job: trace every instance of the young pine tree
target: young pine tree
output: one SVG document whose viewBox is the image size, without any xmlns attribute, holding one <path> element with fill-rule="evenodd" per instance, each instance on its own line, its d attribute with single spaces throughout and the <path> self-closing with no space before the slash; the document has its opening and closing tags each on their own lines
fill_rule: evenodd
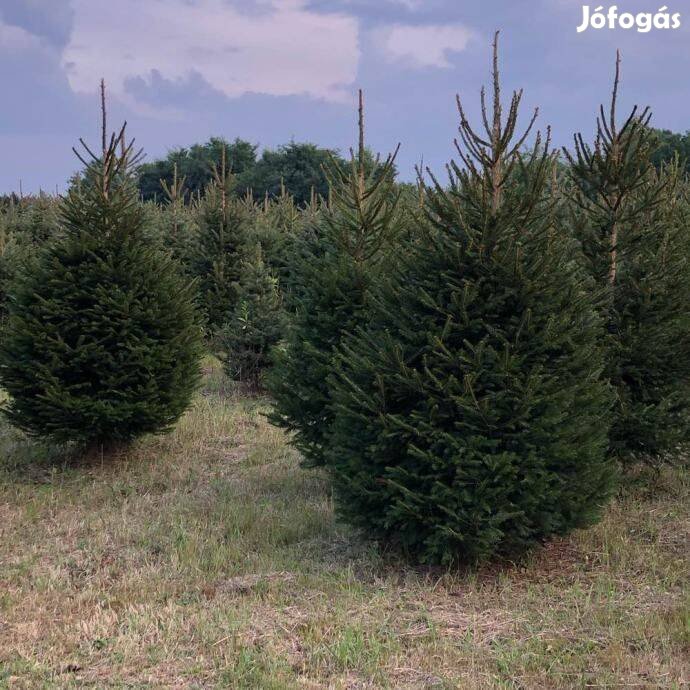
<svg viewBox="0 0 690 690">
<path fill-rule="evenodd" d="M 610 438 L 610 455 L 624 462 L 642 458 L 655 463 L 688 438 L 690 399 L 690 236 L 687 204 L 683 198 L 684 188 L 676 163 L 657 171 L 650 161 L 656 145 L 655 133 L 648 125 L 651 116 L 648 108 L 639 113 L 636 106 L 622 125 L 616 119 L 620 59 L 617 55 L 613 94 L 608 114 L 601 106 L 594 147 L 585 144 L 581 135 L 576 135 L 574 153 L 567 153 L 571 187 L 570 202 L 574 232 L 583 249 L 585 264 L 601 295 L 599 307 L 606 325 L 607 374 L 618 396 Z"/>
<path fill-rule="evenodd" d="M 289 284 L 291 259 L 293 247 L 303 228 L 303 223 L 306 216 L 305 212 L 296 206 L 293 198 L 283 189 L 281 194 L 275 199 L 271 199 L 267 194 L 263 202 L 258 209 L 253 235 L 254 239 L 260 243 L 265 261 L 277 277 L 282 289 L 286 288 Z"/>
<path fill-rule="evenodd" d="M 244 383 L 255 389 L 261 385 L 263 376 L 270 364 L 270 352 L 284 335 L 286 316 L 283 307 L 277 278 L 264 262 L 261 248 L 258 244 L 247 252 L 248 256 L 242 263 L 236 303 L 228 321 L 222 329 L 220 343 L 224 353 L 224 367 L 227 374 L 231 379 Z"/>
<path fill-rule="evenodd" d="M 255 209 L 250 199 L 238 199 L 233 193 L 234 181 L 225 157 L 225 148 L 223 148 L 220 168 L 215 167 L 213 180 L 197 203 L 198 240 L 192 263 L 192 271 L 198 282 L 200 305 L 205 314 L 207 328 L 211 334 L 217 333 L 223 326 L 225 321 L 236 305 L 242 256 L 253 219 Z"/>
<path fill-rule="evenodd" d="M 27 267 L 21 268 L 24 264 L 31 263 L 46 243 L 56 238 L 62 231 L 58 210 L 59 205 L 57 199 L 44 193 L 38 195 L 15 200 L 11 198 L 0 219 L 0 321 L 7 315 L 6 305 L 7 291 L 17 273 L 21 270 L 31 270 Z"/>
<path fill-rule="evenodd" d="M 476 561 L 499 554 L 518 554 L 533 544 L 595 521 L 611 490 L 613 475 L 605 456 L 611 393 L 600 375 L 604 364 L 598 342 L 601 327 L 571 242 L 553 225 L 557 217 L 550 192 L 554 160 L 547 141 L 536 140 L 531 152 L 520 153 L 537 112 L 522 138 L 515 135 L 521 92 L 514 93 L 505 121 L 500 96 L 496 48 L 494 43 L 493 112 L 490 116 L 482 89 L 481 101 L 485 134 L 473 130 L 459 101 L 462 166 L 450 163 L 450 185 L 433 184 L 420 199 L 424 206 L 418 234 L 405 242 L 397 272 L 370 300 L 370 322 L 344 341 L 338 358 L 339 372 L 331 385 L 335 417 L 327 448 L 327 465 L 332 472 L 338 511 L 354 525 L 426 562 Z"/>
<path fill-rule="evenodd" d="M 156 208 L 156 216 L 159 239 L 162 243 L 182 265 L 186 272 L 191 274 L 191 268 L 198 240 L 198 229 L 193 208 L 186 203 L 187 191 L 185 186 L 187 178 L 178 176 L 177 163 L 174 163 L 172 180 L 168 183 L 164 178 L 159 181 L 165 196 L 163 205 Z"/>
<path fill-rule="evenodd" d="M 0 382 L 11 398 L 3 410 L 10 422 L 29 433 L 58 441 L 100 446 L 129 441 L 145 433 L 164 431 L 172 426 L 186 408 L 199 379 L 200 330 L 197 325 L 189 286 L 180 278 L 175 263 L 149 240 L 144 227 L 146 215 L 139 201 L 133 173 L 132 145 L 124 146 L 124 129 L 107 144 L 104 133 L 102 154 L 87 163 L 88 174 L 82 184 L 73 186 L 60 205 L 64 234 L 45 248 L 28 272 L 23 272 L 14 284 L 9 301 L 9 314 L 0 343 Z"/>
<path fill-rule="evenodd" d="M 367 296 L 372 282 L 376 280 L 390 248 L 390 240 L 397 227 L 396 200 L 392 170 L 395 155 L 389 157 L 380 169 L 374 169 L 367 175 L 364 168 L 363 111 L 360 92 L 360 144 L 358 156 L 352 154 L 349 172 L 334 164 L 329 171 L 330 205 L 320 216 L 320 221 L 309 241 L 296 247 L 291 270 L 292 292 L 290 300 L 296 312 L 288 331 L 285 347 L 276 351 L 275 366 L 268 378 L 268 387 L 276 402 L 271 421 L 294 432 L 294 444 L 302 453 L 307 464 L 315 466 L 323 464 L 323 446 L 332 418 L 329 378 L 333 368 L 333 356 L 344 334 L 367 319 Z"/>
</svg>

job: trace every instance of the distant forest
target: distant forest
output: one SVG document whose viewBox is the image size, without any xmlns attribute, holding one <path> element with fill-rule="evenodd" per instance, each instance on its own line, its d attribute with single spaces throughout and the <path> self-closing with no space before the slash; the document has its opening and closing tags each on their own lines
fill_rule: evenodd
<svg viewBox="0 0 690 690">
<path fill-rule="evenodd" d="M 205 143 L 171 150 L 165 158 L 144 163 L 139 170 L 139 185 L 142 198 L 147 201 L 164 199 L 166 194 L 161 179 L 169 187 L 173 182 L 176 165 L 178 181 L 184 178 L 184 188 L 190 198 L 200 195 L 212 181 L 214 168 L 221 168 L 224 149 L 228 167 L 234 178 L 233 189 L 238 196 L 244 196 L 250 189 L 257 199 L 279 197 L 284 191 L 291 195 L 298 206 L 306 205 L 314 195 L 324 198 L 328 197 L 328 186 L 323 170 L 323 164 L 334 163 L 343 168 L 348 164 L 339 151 L 320 147 L 311 143 L 290 142 L 275 149 L 266 149 L 259 155 L 257 145 L 238 138 L 231 142 L 219 137 L 213 137 Z M 366 151 L 366 168 L 374 166 L 377 160 L 371 151 Z"/>
<path fill-rule="evenodd" d="M 231 142 L 219 137 L 214 137 L 205 143 L 171 150 L 165 158 L 143 163 L 139 175 L 140 192 L 144 200 L 161 200 L 166 196 L 160 180 L 169 185 L 173 182 L 175 163 L 177 167 L 178 178 L 185 177 L 184 186 L 190 196 L 197 196 L 212 181 L 214 165 L 220 167 L 224 146 L 228 163 L 235 177 L 234 188 L 239 197 L 251 190 L 256 198 L 277 198 L 283 189 L 292 196 L 296 204 L 303 205 L 309 202 L 312 193 L 325 198 L 328 193 L 328 186 L 321 166 L 331 157 L 343 167 L 347 164 L 338 150 L 323 148 L 311 143 L 290 143 L 274 149 L 266 149 L 259 155 L 258 146 L 240 138 Z M 657 129 L 659 144 L 652 160 L 656 167 L 678 155 L 684 162 L 685 171 L 690 173 L 690 130 L 683 134 Z M 372 166 L 375 159 L 372 153 L 368 151 L 367 158 Z"/>
</svg>

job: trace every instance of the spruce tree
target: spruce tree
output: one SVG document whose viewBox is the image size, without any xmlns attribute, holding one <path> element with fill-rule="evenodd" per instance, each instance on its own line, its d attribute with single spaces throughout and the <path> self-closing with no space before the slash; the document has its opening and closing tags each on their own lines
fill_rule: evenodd
<svg viewBox="0 0 690 690">
<path fill-rule="evenodd" d="M 41 192 L 40 195 L 11 200 L 0 217 L 0 320 L 6 316 L 6 298 L 8 288 L 22 265 L 33 261 L 36 255 L 46 243 L 58 237 L 62 231 L 56 198 Z"/>
<path fill-rule="evenodd" d="M 582 246 L 587 269 L 594 279 L 601 298 L 598 305 L 606 325 L 607 374 L 618 396 L 610 438 L 610 454 L 625 463 L 638 459 L 657 462 L 688 438 L 690 396 L 690 234 L 688 230 L 688 208 L 683 198 L 684 189 L 677 163 L 672 163 L 657 171 L 651 162 L 658 140 L 649 125 L 651 114 L 647 107 L 640 112 L 636 106 L 625 121 L 619 124 L 616 111 L 619 83 L 620 56 L 617 56 L 613 92 L 608 113 L 601 105 L 594 147 L 587 145 L 580 134 L 575 136 L 574 153 L 565 152 L 568 159 L 573 233 Z"/>
<path fill-rule="evenodd" d="M 260 243 L 266 263 L 278 278 L 282 289 L 286 288 L 290 281 L 291 259 L 294 244 L 303 229 L 303 221 L 307 214 L 296 206 L 293 198 L 283 189 L 281 193 L 276 199 L 271 199 L 267 194 L 261 206 L 256 218 L 253 235 L 254 239 Z"/>
<path fill-rule="evenodd" d="M 270 365 L 270 353 L 284 335 L 286 315 L 283 308 L 281 295 L 277 278 L 264 262 L 261 247 L 257 244 L 247 252 L 248 256 L 241 264 L 241 277 L 238 287 L 236 304 L 221 333 L 221 346 L 224 352 L 224 367 L 227 374 L 231 379 L 244 383 L 255 389 L 261 385 L 263 375 Z"/>
<path fill-rule="evenodd" d="M 173 178 L 169 183 L 163 179 L 159 180 L 165 196 L 165 203 L 159 208 L 156 204 L 159 238 L 162 243 L 182 265 L 187 273 L 191 274 L 194 255 L 198 240 L 198 226 L 195 220 L 194 209 L 187 203 L 186 177 L 178 175 L 177 163 L 173 164 Z"/>
<path fill-rule="evenodd" d="M 10 232 L 22 246 L 28 247 L 39 248 L 59 234 L 61 230 L 57 198 L 42 192 L 36 196 L 22 199 L 15 208 L 11 224 Z"/>
<path fill-rule="evenodd" d="M 349 171 L 334 163 L 327 171 L 330 187 L 330 204 L 320 215 L 318 224 L 295 248 L 291 269 L 292 293 L 290 301 L 295 310 L 284 347 L 276 351 L 275 366 L 268 378 L 268 387 L 276 403 L 270 419 L 276 424 L 294 432 L 294 444 L 302 453 L 307 464 L 316 466 L 323 463 L 323 445 L 332 417 L 329 383 L 334 353 L 344 334 L 367 319 L 367 296 L 370 286 L 381 270 L 397 225 L 397 200 L 392 172 L 395 154 L 367 174 L 364 168 L 365 158 L 362 97 L 360 91 L 360 142 L 358 154 L 352 152 Z"/>
<path fill-rule="evenodd" d="M 516 555 L 537 542 L 595 521 L 612 488 L 613 473 L 605 458 L 611 392 L 601 377 L 603 358 L 598 342 L 601 326 L 572 244 L 555 224 L 558 217 L 550 187 L 554 163 L 548 140 L 538 137 L 531 151 L 521 152 L 537 112 L 521 138 L 515 134 L 522 91 L 513 94 L 505 121 L 500 97 L 497 50 L 494 42 L 493 110 L 490 114 L 482 89 L 481 102 L 485 134 L 474 131 L 459 100 L 461 164 L 451 163 L 449 185 L 434 181 L 423 196 L 418 232 L 404 243 L 395 275 L 370 298 L 370 322 L 343 341 L 337 361 L 338 373 L 331 383 L 334 417 L 327 440 L 326 466 L 332 471 L 338 513 L 374 537 L 402 548 L 414 558 L 429 562 L 475 561 L 499 554 Z"/>
<path fill-rule="evenodd" d="M 197 324 L 189 285 L 182 280 L 174 261 L 151 242 L 145 226 L 146 213 L 139 202 L 133 169 L 139 156 L 133 154 L 132 143 L 125 145 L 125 129 L 107 143 L 104 126 L 102 155 L 79 156 L 88 169 L 81 184 L 72 187 L 59 207 L 64 234 L 42 251 L 29 270 L 22 273 L 11 289 L 9 313 L 0 344 L 0 382 L 11 398 L 3 410 L 11 423 L 31 434 L 63 442 L 105 445 L 129 441 L 143 434 L 168 430 L 185 410 L 200 376 L 200 330 Z"/>
<path fill-rule="evenodd" d="M 251 198 L 239 199 L 233 194 L 234 182 L 223 148 L 220 168 L 214 167 L 213 180 L 201 198 L 197 200 L 196 211 L 199 226 L 198 241 L 192 266 L 193 275 L 198 279 L 200 306 L 205 314 L 208 331 L 213 335 L 219 331 L 236 305 L 242 255 L 251 227 L 255 210 Z"/>
</svg>

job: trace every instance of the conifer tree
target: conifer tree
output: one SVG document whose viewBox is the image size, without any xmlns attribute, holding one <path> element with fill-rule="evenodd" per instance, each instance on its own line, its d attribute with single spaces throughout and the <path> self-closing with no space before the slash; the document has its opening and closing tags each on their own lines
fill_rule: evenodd
<svg viewBox="0 0 690 690">
<path fill-rule="evenodd" d="M 39 195 L 10 201 L 9 205 L 0 218 L 1 247 L 0 252 L 0 318 L 6 317 L 6 302 L 7 290 L 21 266 L 34 260 L 36 255 L 46 243 L 58 237 L 62 231 L 58 210 L 58 204 L 56 198 L 41 192 Z M 27 266 L 24 270 L 31 270 Z"/>
<path fill-rule="evenodd" d="M 576 135 L 573 154 L 566 151 L 572 188 L 569 198 L 575 236 L 581 244 L 589 273 L 593 276 L 601 297 L 599 307 L 606 325 L 607 374 L 618 396 L 610 439 L 610 453 L 625 462 L 641 458 L 655 462 L 688 438 L 690 399 L 690 239 L 687 206 L 682 199 L 683 187 L 677 164 L 670 164 L 657 171 L 651 162 L 656 143 L 655 133 L 649 126 L 651 114 L 647 107 L 640 112 L 636 105 L 622 125 L 616 120 L 621 56 L 617 55 L 613 92 L 608 113 L 601 105 L 594 147 L 587 145 L 580 134 Z"/>
<path fill-rule="evenodd" d="M 234 182 L 223 148 L 220 168 L 214 167 L 213 180 L 197 203 L 197 215 L 199 228 L 198 243 L 192 269 L 198 280 L 201 307 L 205 314 L 208 328 L 211 334 L 218 332 L 236 305 L 243 249 L 250 231 L 255 208 L 251 199 L 238 199 L 232 193 Z"/>
<path fill-rule="evenodd" d="M 8 316 L 0 345 L 0 382 L 11 398 L 3 410 L 11 423 L 29 433 L 59 441 L 102 446 L 129 441 L 143 434 L 168 430 L 185 410 L 200 376 L 200 330 L 196 322 L 190 288 L 180 277 L 175 263 L 149 240 L 145 225 L 146 215 L 139 201 L 133 171 L 138 159 L 131 144 L 125 145 L 125 128 L 107 142 L 105 134 L 105 102 L 102 155 L 97 156 L 84 144 L 88 157 L 78 156 L 88 166 L 83 183 L 73 186 L 61 203 L 60 211 L 64 234 L 45 248 L 29 271 L 21 273 L 11 291 Z"/>
<path fill-rule="evenodd" d="M 254 228 L 253 237 L 261 246 L 265 262 L 278 279 L 282 290 L 289 282 L 291 255 L 294 243 L 302 229 L 303 218 L 304 214 L 295 204 L 294 200 L 284 188 L 281 193 L 275 200 L 266 195 L 258 211 Z"/>
<path fill-rule="evenodd" d="M 231 379 L 244 383 L 255 389 L 261 385 L 263 375 L 270 364 L 270 352 L 283 336 L 285 328 L 285 316 L 278 281 L 268 265 L 264 263 L 261 246 L 257 244 L 247 252 L 248 256 L 242 262 L 236 305 L 222 331 L 221 342 L 224 352 L 224 367 L 227 374 Z"/>
<path fill-rule="evenodd" d="M 9 213 L 13 211 L 10 205 L 9 209 L 4 208 L 0 209 L 0 322 L 4 320 L 6 313 L 7 289 L 15 272 L 16 262 L 14 259 L 14 249 L 16 245 L 10 229 Z"/>
<path fill-rule="evenodd" d="M 180 262 L 187 272 L 191 274 L 191 267 L 198 238 L 198 227 L 195 221 L 193 210 L 186 202 L 187 192 L 185 185 L 187 179 L 179 175 L 176 162 L 173 166 L 173 177 L 169 184 L 164 178 L 159 181 L 165 196 L 165 202 L 158 210 L 158 222 L 161 240 L 164 246 L 170 250 L 175 258 Z"/>
<path fill-rule="evenodd" d="M 526 153 L 520 151 L 536 119 L 536 111 L 523 136 L 515 136 L 522 92 L 514 93 L 505 120 L 500 95 L 496 41 L 493 68 L 493 108 L 490 112 L 482 89 L 481 110 L 485 132 L 474 131 L 459 100 L 461 164 L 451 163 L 449 186 L 436 181 L 419 197 L 423 206 L 418 233 L 403 243 L 396 273 L 371 297 L 369 323 L 344 340 L 338 354 L 338 375 L 331 379 L 334 419 L 328 436 L 326 464 L 333 476 L 337 509 L 347 520 L 384 542 L 395 544 L 417 559 L 430 562 L 474 561 L 500 554 L 516 555 L 537 542 L 594 521 L 611 490 L 613 473 L 605 458 L 610 393 L 600 377 L 603 363 L 598 341 L 601 326 L 571 241 L 561 236 L 550 188 L 554 161 L 547 134 Z"/>
<path fill-rule="evenodd" d="M 14 226 L 11 231 L 23 246 L 38 248 L 59 234 L 60 230 L 59 206 L 56 198 L 41 191 L 37 196 L 22 200 L 19 205 L 15 218 Z"/>
<path fill-rule="evenodd" d="M 308 204 L 298 210 L 299 215 L 296 221 L 287 225 L 288 232 L 281 232 L 281 240 L 273 245 L 271 253 L 271 264 L 279 278 L 285 308 L 288 314 L 296 314 L 299 310 L 299 299 L 298 294 L 304 281 L 301 274 L 309 261 L 308 257 L 319 253 L 318 249 L 325 225 L 324 216 L 330 213 L 327 201 L 313 192 Z M 282 214 L 281 222 L 288 219 L 286 214 Z"/>
<path fill-rule="evenodd" d="M 300 244 L 293 256 L 291 305 L 297 310 L 288 331 L 285 347 L 277 351 L 275 366 L 268 378 L 268 387 L 275 400 L 275 408 L 271 418 L 274 423 L 294 432 L 294 444 L 302 453 L 307 464 L 318 465 L 323 464 L 323 444 L 332 416 L 329 383 L 334 353 L 344 334 L 366 319 L 367 295 L 385 260 L 397 223 L 397 201 L 392 172 L 395 153 L 380 166 L 374 166 L 368 175 L 364 168 L 365 157 L 362 95 L 360 91 L 360 141 L 358 154 L 351 153 L 350 169 L 345 171 L 335 163 L 327 172 L 330 186 L 330 202 L 307 241 Z"/>
</svg>

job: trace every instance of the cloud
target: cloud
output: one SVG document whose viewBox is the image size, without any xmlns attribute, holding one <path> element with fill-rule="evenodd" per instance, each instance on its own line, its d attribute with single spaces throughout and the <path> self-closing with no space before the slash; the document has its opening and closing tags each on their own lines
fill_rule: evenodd
<svg viewBox="0 0 690 690">
<path fill-rule="evenodd" d="M 410 11 L 415 11 L 421 9 L 423 4 L 423 0 L 389 0 L 391 3 L 403 6 Z"/>
<path fill-rule="evenodd" d="M 68 0 L 52 0 L 48 3 L 44 0 L 3 0 L 0 10 L 0 17 L 5 23 L 20 27 L 31 33 L 44 39 L 52 45 L 63 46 L 68 39 L 71 29 L 73 13 Z"/>
<path fill-rule="evenodd" d="M 14 55 L 29 54 L 38 51 L 44 52 L 45 50 L 39 37 L 18 26 L 4 23 L 0 19 L 0 53 L 7 55 Z"/>
<path fill-rule="evenodd" d="M 398 8 L 404 8 L 411 12 L 420 11 L 425 5 L 433 4 L 438 5 L 439 0 L 386 0 L 382 0 L 381 4 L 394 6 Z M 336 5 L 351 7 L 357 9 L 372 9 L 373 3 L 369 0 L 331 0 L 331 4 L 336 3 Z M 442 3 L 445 0 L 440 0 Z"/>
<path fill-rule="evenodd" d="M 386 59 L 390 62 L 402 62 L 414 67 L 423 68 L 431 67 L 436 68 L 448 68 L 452 66 L 449 59 L 450 54 L 463 51 L 475 34 L 471 30 L 460 24 L 438 25 L 405 25 L 398 24 L 376 30 L 376 38 L 381 45 Z"/>
<path fill-rule="evenodd" d="M 59 65 L 60 51 L 47 37 L 37 35 L 26 29 L 0 20 L 0 81 L 13 96 L 4 99 L 0 119 L 0 135 L 17 135 L 21 133 L 44 133 L 61 131 L 66 123 L 73 125 L 79 121 L 75 98 Z"/>
<path fill-rule="evenodd" d="M 184 81 L 197 74 L 213 89 L 229 97 L 238 97 L 249 92 L 281 96 L 300 95 L 331 101 L 343 100 L 356 77 L 359 60 L 358 23 L 355 18 L 339 13 L 320 13 L 307 9 L 305 0 L 256 0 L 242 3 L 242 10 L 225 0 L 85 0 L 73 0 L 75 15 L 71 38 L 63 53 L 62 63 L 73 91 L 89 93 L 95 90 L 101 77 L 105 78 L 110 90 L 125 100 L 132 99 L 127 83 L 140 78 L 150 83 L 153 74 L 170 81 Z"/>
</svg>

